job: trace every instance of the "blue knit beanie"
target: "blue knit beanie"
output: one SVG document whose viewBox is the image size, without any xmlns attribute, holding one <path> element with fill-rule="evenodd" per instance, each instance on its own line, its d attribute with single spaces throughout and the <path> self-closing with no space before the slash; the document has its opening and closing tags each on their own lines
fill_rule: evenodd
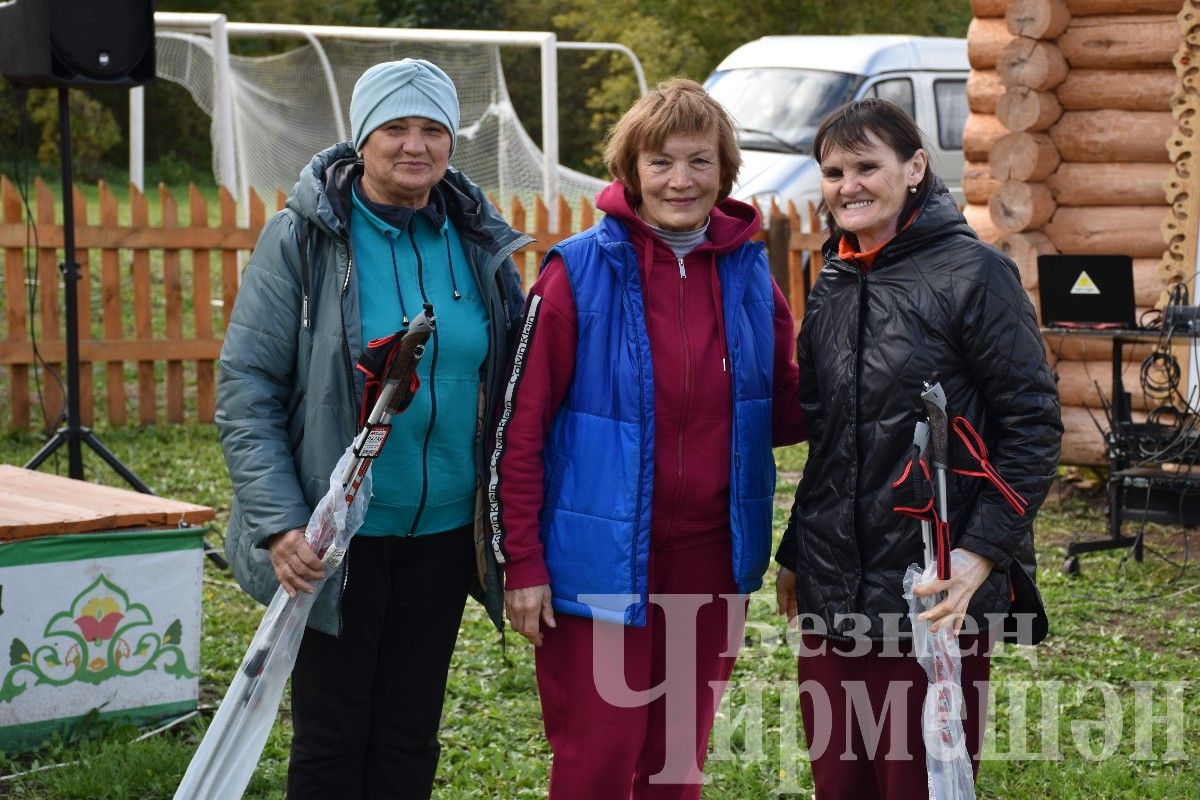
<svg viewBox="0 0 1200 800">
<path fill-rule="evenodd" d="M 360 152 L 367 137 L 376 129 L 391 120 L 412 116 L 428 118 L 440 123 L 448 129 L 451 137 L 451 156 L 456 142 L 460 113 L 456 88 L 448 75 L 431 62 L 421 59 L 406 58 L 398 61 L 380 63 L 366 70 L 355 84 L 350 105 L 350 118 L 354 148 Z"/>
</svg>

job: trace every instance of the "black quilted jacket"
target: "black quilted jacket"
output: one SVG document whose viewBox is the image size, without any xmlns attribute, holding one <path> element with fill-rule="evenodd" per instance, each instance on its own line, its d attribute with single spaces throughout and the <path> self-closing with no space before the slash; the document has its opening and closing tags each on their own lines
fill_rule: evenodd
<svg viewBox="0 0 1200 800">
<path fill-rule="evenodd" d="M 1011 261 L 976 238 L 939 180 L 934 185 L 913 222 L 881 250 L 868 273 L 838 258 L 836 242 L 825 243 L 825 265 L 811 293 L 798 341 L 802 401 L 809 433 L 809 455 L 777 561 L 797 572 L 800 613 L 815 615 L 804 628 L 838 637 L 865 633 L 873 639 L 910 636 L 901 584 L 906 567 L 923 559 L 919 522 L 893 511 L 892 485 L 911 450 L 914 424 L 923 414 L 919 397 L 923 381 L 938 375 L 947 394 L 947 413 L 966 417 L 983 436 L 996 469 L 1030 504 L 1026 516 L 1017 515 L 992 485 L 978 478 L 951 475 L 949 489 L 952 544 L 992 559 L 997 567 L 973 597 L 969 610 L 981 629 L 989 626 L 985 614 L 1004 613 L 1010 604 L 1008 568 L 1015 557 L 1033 575 L 1032 520 L 1055 475 L 1062 430 L 1058 397 L 1032 307 Z M 867 628 L 841 615 L 857 615 L 870 621 Z"/>
</svg>

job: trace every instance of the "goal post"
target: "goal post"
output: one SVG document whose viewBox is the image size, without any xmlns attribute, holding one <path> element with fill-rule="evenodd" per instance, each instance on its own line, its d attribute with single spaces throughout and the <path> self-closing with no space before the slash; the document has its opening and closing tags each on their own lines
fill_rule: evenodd
<svg viewBox="0 0 1200 800">
<path fill-rule="evenodd" d="M 276 188 L 288 189 L 312 154 L 337 141 L 346 140 L 350 88 L 364 69 L 374 63 L 408 55 L 428 58 L 447 70 L 458 86 L 463 113 L 454 164 L 503 201 L 516 194 L 526 201 L 539 192 L 550 210 L 552 227 L 557 229 L 557 200 L 562 194 L 570 203 L 595 192 L 603 182 L 559 165 L 557 50 L 562 49 L 614 50 L 629 57 L 643 93 L 646 79 L 634 52 L 616 43 L 559 42 L 553 32 L 445 30 L 230 22 L 221 14 L 156 12 L 159 76 L 185 85 L 199 105 L 212 115 L 213 165 L 215 179 L 243 201 L 251 188 L 266 196 Z M 542 139 L 540 148 L 531 140 L 511 106 L 498 54 L 501 46 L 537 48 L 540 60 Z M 233 38 L 287 37 L 302 41 L 297 50 L 256 59 L 230 55 L 229 40 Z M 131 101 L 131 176 L 143 157 L 135 149 L 143 121 L 134 119 L 134 105 Z"/>
</svg>

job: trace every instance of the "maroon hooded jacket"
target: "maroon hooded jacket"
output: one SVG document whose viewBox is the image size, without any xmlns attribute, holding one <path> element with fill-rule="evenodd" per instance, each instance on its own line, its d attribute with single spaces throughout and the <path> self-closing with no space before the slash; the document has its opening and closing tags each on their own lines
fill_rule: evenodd
<svg viewBox="0 0 1200 800">
<path fill-rule="evenodd" d="M 688 547 L 714 537 L 729 536 L 729 501 L 732 394 L 716 258 L 748 242 L 761 227 L 757 209 L 729 198 L 712 210 L 706 240 L 681 259 L 635 213 L 623 184 L 613 182 L 597 196 L 597 208 L 625 223 L 639 258 L 645 316 L 654 367 L 655 449 L 651 535 L 654 548 Z M 562 260 L 552 257 L 529 292 L 541 298 L 537 323 L 513 397 L 503 450 L 493 468 L 498 471 L 506 554 L 505 588 L 511 590 L 549 583 L 539 535 L 538 517 L 543 501 L 543 444 L 557 410 L 571 384 L 576 356 L 576 313 L 572 290 Z M 792 444 L 804 438 L 803 417 L 797 401 L 798 381 L 793 320 L 783 295 L 775 285 L 774 446 Z"/>
</svg>

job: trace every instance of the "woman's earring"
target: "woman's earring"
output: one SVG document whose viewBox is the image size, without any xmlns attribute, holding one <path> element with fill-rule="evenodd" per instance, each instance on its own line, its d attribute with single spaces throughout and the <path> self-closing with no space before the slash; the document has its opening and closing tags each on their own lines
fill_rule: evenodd
<svg viewBox="0 0 1200 800">
<path fill-rule="evenodd" d="M 910 186 L 908 190 L 910 194 L 916 195 L 917 191 L 917 187 L 915 186 Z"/>
</svg>

